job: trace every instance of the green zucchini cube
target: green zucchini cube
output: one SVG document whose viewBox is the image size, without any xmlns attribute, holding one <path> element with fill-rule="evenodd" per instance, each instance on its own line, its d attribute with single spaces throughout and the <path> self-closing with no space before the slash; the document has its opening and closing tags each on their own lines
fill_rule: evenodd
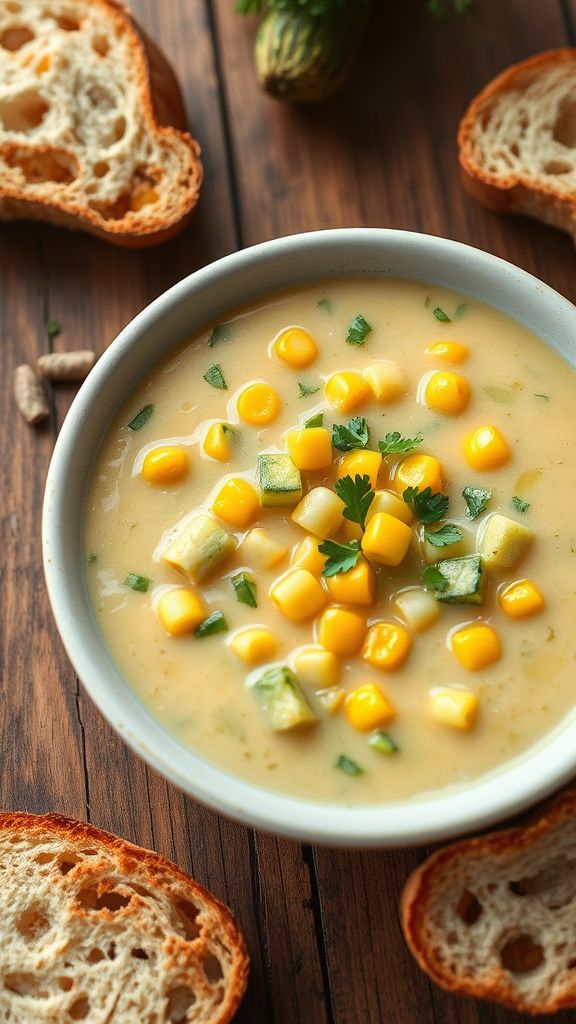
<svg viewBox="0 0 576 1024">
<path fill-rule="evenodd" d="M 257 468 L 258 474 L 258 481 L 262 507 L 294 507 L 300 500 L 302 496 L 302 482 L 300 472 L 287 454 L 259 454 Z"/>
<path fill-rule="evenodd" d="M 436 592 L 436 596 L 439 601 L 450 603 L 483 604 L 484 596 L 482 558 L 477 554 L 441 560 L 437 563 L 437 567 L 448 582 L 444 590 Z"/>
<path fill-rule="evenodd" d="M 286 731 L 299 726 L 311 724 L 317 721 L 317 717 L 310 705 L 294 673 L 287 666 L 278 666 L 267 670 L 250 685 L 271 728 L 276 731 Z"/>
</svg>

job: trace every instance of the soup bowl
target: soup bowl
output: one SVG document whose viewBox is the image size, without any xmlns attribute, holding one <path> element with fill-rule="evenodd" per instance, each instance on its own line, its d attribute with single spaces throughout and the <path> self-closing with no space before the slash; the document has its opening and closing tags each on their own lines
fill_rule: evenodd
<svg viewBox="0 0 576 1024">
<path fill-rule="evenodd" d="M 83 539 L 85 502 L 92 465 L 112 419 L 139 380 L 183 339 L 236 305 L 254 300 L 266 292 L 341 276 L 395 277 L 448 287 L 487 303 L 522 323 L 571 363 L 576 363 L 576 308 L 540 281 L 501 259 L 454 241 L 420 234 L 382 229 L 343 229 L 295 235 L 267 242 L 226 257 L 186 278 L 152 303 L 127 326 L 105 352 L 78 393 L 57 440 L 47 480 L 43 516 L 43 550 L 46 581 L 57 626 L 73 666 L 95 704 L 129 746 L 169 780 L 202 803 L 245 824 L 298 839 L 338 846 L 377 847 L 425 843 L 474 830 L 519 811 L 560 786 L 576 773 L 576 711 L 569 713 L 555 728 L 524 753 L 482 776 L 438 791 L 387 804 L 355 806 L 296 798 L 248 782 L 204 759 L 173 737 L 148 711 L 116 667 L 97 626 L 87 593 Z"/>
</svg>

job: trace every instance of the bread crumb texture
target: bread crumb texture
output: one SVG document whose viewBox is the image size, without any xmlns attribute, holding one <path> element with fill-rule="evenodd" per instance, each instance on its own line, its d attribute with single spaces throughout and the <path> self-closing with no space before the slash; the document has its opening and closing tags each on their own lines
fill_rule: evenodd
<svg viewBox="0 0 576 1024">
<path fill-rule="evenodd" d="M 576 793 L 568 793 L 536 825 L 466 840 L 448 847 L 435 854 L 410 877 L 402 897 L 402 919 L 406 940 L 419 963 L 437 983 L 450 990 L 493 1000 L 526 1013 L 548 1013 L 576 1005 Z"/>
<path fill-rule="evenodd" d="M 241 1000 L 246 985 L 248 961 L 242 937 L 229 910 L 167 860 L 90 826 L 54 815 L 1 814 L 0 819 L 0 866 L 1 878 L 0 1019 L 15 1024 L 64 1024 L 75 1021 L 97 1024 L 222 1024 L 230 1020 Z"/>
<path fill-rule="evenodd" d="M 39 218 L 70 227 L 80 227 L 123 245 L 144 245 L 162 241 L 183 226 L 196 204 L 202 176 L 198 145 L 189 134 L 170 125 L 184 126 L 184 112 L 178 84 L 168 64 L 119 3 L 103 0 L 0 0 L 0 219 Z"/>
</svg>

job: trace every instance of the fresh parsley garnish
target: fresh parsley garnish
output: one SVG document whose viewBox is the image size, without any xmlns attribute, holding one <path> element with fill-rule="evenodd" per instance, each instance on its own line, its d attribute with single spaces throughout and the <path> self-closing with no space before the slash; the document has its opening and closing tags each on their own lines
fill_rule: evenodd
<svg viewBox="0 0 576 1024">
<path fill-rule="evenodd" d="M 323 421 L 324 413 L 318 413 L 304 421 L 304 428 L 315 428 L 323 426 Z"/>
<path fill-rule="evenodd" d="M 424 571 L 422 579 L 425 586 L 428 589 L 440 592 L 444 592 L 447 588 L 449 584 L 449 580 L 447 579 L 436 565 L 429 565 Z"/>
<path fill-rule="evenodd" d="M 152 403 L 143 407 L 127 425 L 132 431 L 138 431 L 144 427 L 155 411 L 155 407 Z"/>
<path fill-rule="evenodd" d="M 467 504 L 466 515 L 471 520 L 476 519 L 480 514 L 484 512 L 488 503 L 492 496 L 492 491 L 488 489 L 467 486 L 463 489 L 462 494 Z"/>
<path fill-rule="evenodd" d="M 433 493 L 430 486 L 420 491 L 417 487 L 409 487 L 404 490 L 403 495 L 404 501 L 411 506 L 415 516 L 422 524 L 429 524 L 437 522 L 444 517 L 448 509 L 449 501 L 449 497 L 441 493 Z"/>
<path fill-rule="evenodd" d="M 350 776 L 357 776 L 363 773 L 364 769 L 362 768 L 354 761 L 345 754 L 341 754 L 338 758 L 335 764 L 335 767 Z"/>
<path fill-rule="evenodd" d="M 213 364 L 203 375 L 203 379 L 209 384 L 215 388 L 223 390 L 228 389 L 228 385 L 224 377 L 220 364 Z"/>
<path fill-rule="evenodd" d="M 302 382 L 298 382 L 298 389 L 299 393 L 298 397 L 301 398 L 311 395 L 316 394 L 320 389 L 320 385 L 307 385 Z"/>
<path fill-rule="evenodd" d="M 124 582 L 124 585 L 129 587 L 135 591 L 143 593 L 147 592 L 152 581 L 148 578 L 135 573 L 129 573 Z"/>
<path fill-rule="evenodd" d="M 451 323 L 452 321 L 451 319 L 441 307 L 437 306 L 433 310 L 433 314 L 436 319 L 441 322 L 446 323 Z"/>
<path fill-rule="evenodd" d="M 364 531 L 366 515 L 374 497 L 374 492 L 371 485 L 369 476 L 356 474 L 354 479 L 349 475 L 342 478 L 335 483 L 335 491 L 344 503 L 345 507 L 343 514 L 346 519 L 359 524 Z"/>
<path fill-rule="evenodd" d="M 332 314 L 333 310 L 332 303 L 328 298 L 324 297 L 324 298 L 320 299 L 316 306 L 322 309 L 328 314 Z"/>
<path fill-rule="evenodd" d="M 522 499 L 518 496 L 514 495 L 510 501 L 510 505 L 512 509 L 522 514 L 526 512 L 530 508 L 530 504 Z"/>
<path fill-rule="evenodd" d="M 439 548 L 447 546 L 455 543 L 462 539 L 463 535 L 462 531 L 456 524 L 446 523 L 439 529 L 434 531 L 425 529 L 425 539 L 432 545 Z"/>
<path fill-rule="evenodd" d="M 236 595 L 237 601 L 253 608 L 257 608 L 257 586 L 254 579 L 244 572 L 240 572 L 231 577 L 231 583 Z"/>
<path fill-rule="evenodd" d="M 51 320 L 45 324 L 45 328 L 48 336 L 51 338 L 55 337 L 61 333 L 61 327 L 59 322 L 55 320 Z"/>
<path fill-rule="evenodd" d="M 365 418 L 360 415 L 349 420 L 347 426 L 334 424 L 332 430 L 332 445 L 339 450 L 344 451 L 349 451 L 360 448 L 365 448 L 368 443 L 369 437 L 369 430 L 367 422 Z"/>
<path fill-rule="evenodd" d="M 224 613 L 220 610 L 216 610 L 207 617 L 197 628 L 194 635 L 199 638 L 214 635 L 228 630 L 228 625 Z"/>
<path fill-rule="evenodd" d="M 218 344 L 230 341 L 231 331 L 230 324 L 216 324 L 212 330 L 208 342 L 209 347 L 214 347 Z"/>
<path fill-rule="evenodd" d="M 341 573 L 346 572 L 355 566 L 360 555 L 360 542 L 357 540 L 352 540 L 346 543 L 341 543 L 330 540 L 324 540 L 318 547 L 319 552 L 327 556 L 327 560 L 322 571 L 323 577 L 329 577 Z"/>
<path fill-rule="evenodd" d="M 468 309 L 468 302 L 464 302 L 460 304 L 456 308 L 453 319 L 458 320 L 464 316 Z"/>
<path fill-rule="evenodd" d="M 354 317 L 349 326 L 346 341 L 349 345 L 358 346 L 365 344 L 367 338 L 372 330 L 371 326 L 360 313 Z"/>
<path fill-rule="evenodd" d="M 422 436 L 418 435 L 413 438 L 405 438 L 397 431 L 386 434 L 383 440 L 379 441 L 378 445 L 380 452 L 384 455 L 409 452 L 419 446 L 423 440 Z"/>
</svg>

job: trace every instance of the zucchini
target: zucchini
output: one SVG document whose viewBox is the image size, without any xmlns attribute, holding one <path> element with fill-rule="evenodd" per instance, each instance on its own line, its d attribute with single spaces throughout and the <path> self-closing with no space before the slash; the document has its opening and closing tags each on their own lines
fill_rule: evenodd
<svg viewBox="0 0 576 1024">
<path fill-rule="evenodd" d="M 523 558 L 532 542 L 534 536 L 533 531 L 521 524 L 505 516 L 498 514 L 493 514 L 486 520 L 480 533 L 479 542 L 479 550 L 486 565 L 492 568 L 503 569 L 511 569 Z"/>
<path fill-rule="evenodd" d="M 287 666 L 279 666 L 269 669 L 253 681 L 250 685 L 270 726 L 276 731 L 285 731 L 301 725 L 311 724 L 317 721 L 317 716 L 311 708 L 298 680 L 292 671 Z"/>
<path fill-rule="evenodd" d="M 236 540 L 208 514 L 199 514 L 185 523 L 162 554 L 162 559 L 192 582 L 198 582 L 235 550 Z"/>
<path fill-rule="evenodd" d="M 258 481 L 262 507 L 294 507 L 300 500 L 302 496 L 302 483 L 300 471 L 295 466 L 290 456 L 286 454 L 260 454 L 257 459 Z"/>
<path fill-rule="evenodd" d="M 484 600 L 483 583 L 482 560 L 478 554 L 442 560 L 437 563 L 437 568 L 448 582 L 445 589 L 437 591 L 436 596 L 439 601 L 451 603 L 482 604 Z"/>
</svg>

